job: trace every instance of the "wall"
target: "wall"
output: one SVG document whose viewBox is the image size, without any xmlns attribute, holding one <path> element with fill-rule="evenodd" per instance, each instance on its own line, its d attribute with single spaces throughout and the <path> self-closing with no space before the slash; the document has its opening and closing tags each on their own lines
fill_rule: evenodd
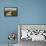
<svg viewBox="0 0 46 46">
<path fill-rule="evenodd" d="M 46 24 L 46 0 L 0 0 L 0 44 L 7 44 L 8 42 L 7 35 L 8 37 L 9 32 L 16 32 L 17 33 L 18 32 L 17 28 L 17 24 Z M 18 16 L 16 17 L 4 17 L 4 7 L 18 7 Z M 17 40 L 16 41 L 17 43 Z"/>
</svg>

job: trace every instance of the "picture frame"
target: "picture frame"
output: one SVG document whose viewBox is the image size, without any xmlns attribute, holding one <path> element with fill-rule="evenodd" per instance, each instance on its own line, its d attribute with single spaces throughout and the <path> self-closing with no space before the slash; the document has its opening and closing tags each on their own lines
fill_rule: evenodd
<svg viewBox="0 0 46 46">
<path fill-rule="evenodd" d="M 18 8 L 16 7 L 5 7 L 4 10 L 4 16 L 10 17 L 17 16 L 18 16 Z"/>
</svg>

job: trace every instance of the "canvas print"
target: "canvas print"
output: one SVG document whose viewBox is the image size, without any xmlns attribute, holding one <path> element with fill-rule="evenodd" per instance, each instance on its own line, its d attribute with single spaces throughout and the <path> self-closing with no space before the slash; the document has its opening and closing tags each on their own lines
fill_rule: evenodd
<svg viewBox="0 0 46 46">
<path fill-rule="evenodd" d="M 17 7 L 5 7 L 4 10 L 4 16 L 17 16 L 18 12 L 16 11 L 18 10 Z"/>
</svg>

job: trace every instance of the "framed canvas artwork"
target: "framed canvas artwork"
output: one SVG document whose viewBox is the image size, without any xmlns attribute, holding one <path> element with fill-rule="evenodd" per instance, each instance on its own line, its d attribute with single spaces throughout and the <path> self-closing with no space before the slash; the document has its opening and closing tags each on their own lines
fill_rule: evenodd
<svg viewBox="0 0 46 46">
<path fill-rule="evenodd" d="M 18 8 L 16 7 L 5 7 L 4 10 L 4 16 L 18 16 Z"/>
</svg>

